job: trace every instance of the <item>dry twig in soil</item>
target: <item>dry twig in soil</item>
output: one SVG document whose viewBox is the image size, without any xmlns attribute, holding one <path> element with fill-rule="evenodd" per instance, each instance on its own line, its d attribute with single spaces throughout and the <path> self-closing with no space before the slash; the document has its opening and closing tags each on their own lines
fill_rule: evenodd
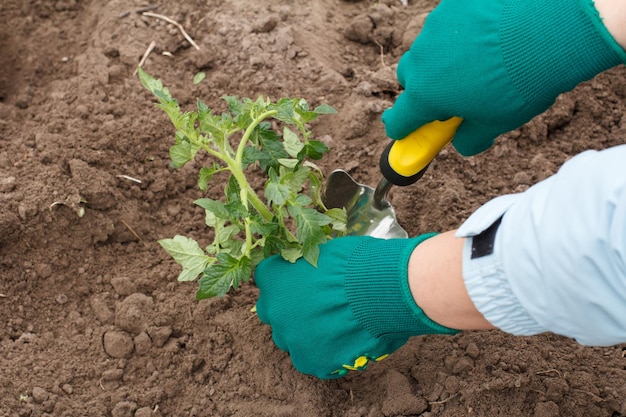
<svg viewBox="0 0 626 417">
<path fill-rule="evenodd" d="M 168 17 L 163 15 L 150 12 L 145 12 L 141 14 L 144 16 L 152 17 L 164 20 L 176 26 L 188 42 L 198 50 L 200 49 L 193 39 L 187 34 L 183 27 L 179 23 L 172 19 Z"/>
</svg>

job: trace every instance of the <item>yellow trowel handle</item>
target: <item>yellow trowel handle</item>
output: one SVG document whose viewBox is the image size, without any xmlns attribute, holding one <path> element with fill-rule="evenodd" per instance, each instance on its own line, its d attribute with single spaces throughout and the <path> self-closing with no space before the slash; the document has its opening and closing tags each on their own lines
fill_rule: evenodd
<svg viewBox="0 0 626 417">
<path fill-rule="evenodd" d="M 404 186 L 412 184 L 422 177 L 428 166 L 435 157 L 453 138 L 463 119 L 455 116 L 443 121 L 434 121 L 422 126 L 401 140 L 392 141 L 385 149 L 380 160 L 380 168 L 383 175 L 389 182 L 395 185 Z"/>
</svg>

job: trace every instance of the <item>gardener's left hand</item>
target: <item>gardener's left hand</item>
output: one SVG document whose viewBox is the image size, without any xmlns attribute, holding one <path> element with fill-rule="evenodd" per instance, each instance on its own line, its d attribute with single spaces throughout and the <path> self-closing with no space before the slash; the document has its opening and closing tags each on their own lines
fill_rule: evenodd
<svg viewBox="0 0 626 417">
<path fill-rule="evenodd" d="M 414 248 L 432 235 L 423 235 L 417 238 L 383 240 L 370 237 L 348 237 L 336 238 L 321 246 L 318 266 L 314 267 L 302 258 L 293 264 L 276 255 L 260 263 L 255 272 L 255 281 L 260 290 L 257 312 L 262 321 L 272 326 L 273 340 L 280 349 L 289 352 L 294 366 L 300 371 L 323 379 L 338 378 L 353 370 L 364 370 L 370 362 L 382 360 L 400 347 L 413 335 L 455 333 L 456 331 L 439 325 L 428 318 L 413 300 L 409 287 L 407 271 L 409 259 Z"/>
</svg>

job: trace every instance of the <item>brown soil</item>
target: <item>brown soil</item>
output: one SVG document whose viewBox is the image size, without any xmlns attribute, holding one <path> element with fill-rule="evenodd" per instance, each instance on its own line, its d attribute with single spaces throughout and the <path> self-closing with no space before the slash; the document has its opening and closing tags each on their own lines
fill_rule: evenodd
<svg viewBox="0 0 626 417">
<path fill-rule="evenodd" d="M 155 241 L 178 234 L 203 239 L 203 212 L 191 203 L 201 195 L 195 184 L 197 164 L 173 171 L 168 165 L 173 129 L 132 73 L 151 41 L 157 45 L 143 66 L 167 85 L 184 107 L 199 98 L 218 110 L 224 105 L 220 95 L 302 97 L 314 104 L 326 102 L 338 109 L 339 115 L 323 117 L 313 128 L 333 149 L 323 168 L 345 167 L 362 183 L 374 184 L 378 179 L 377 157 L 387 143 L 379 116 L 398 94 L 393 67 L 409 45 L 435 0 L 414 0 L 405 8 L 397 1 L 212 0 L 148 1 L 154 11 L 179 21 L 201 48 L 192 48 L 175 26 L 137 12 L 147 4 L 139 0 L 2 0 L 0 4 L 0 313 L 4 323 L 0 330 L 0 416 L 344 416 L 348 417 L 405 416 L 626 416 L 626 361 L 623 347 L 587 348 L 553 334 L 518 339 L 496 331 L 415 338 L 388 360 L 340 380 L 323 381 L 295 372 L 287 355 L 272 345 L 270 330 L 250 312 L 258 292 L 252 284 L 219 300 L 194 301 L 195 283 L 177 283 L 178 267 Z M 445 149 L 419 184 L 394 191 L 393 200 L 403 226 L 412 234 L 456 228 L 472 211 L 494 196 L 523 190 L 554 172 L 564 160 L 579 152 L 619 144 L 626 136 L 626 70 L 618 67 L 562 96 L 554 107 L 524 127 L 501 138 L 489 152 L 467 159 Z M 207 79 L 195 86 L 191 80 L 198 71 L 206 71 Z"/>
</svg>

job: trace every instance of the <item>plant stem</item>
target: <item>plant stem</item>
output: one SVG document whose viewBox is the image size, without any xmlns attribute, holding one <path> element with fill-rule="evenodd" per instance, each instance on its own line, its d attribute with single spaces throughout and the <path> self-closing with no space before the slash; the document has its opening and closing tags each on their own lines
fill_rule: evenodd
<svg viewBox="0 0 626 417">
<path fill-rule="evenodd" d="M 252 249 L 252 234 L 250 226 L 250 217 L 244 218 L 245 238 L 246 243 L 245 248 L 245 253 L 248 257 Z M 246 202 L 247 198 L 246 194 L 248 194 L 247 190 L 241 190 L 241 196 L 242 202 Z"/>
<path fill-rule="evenodd" d="M 238 162 L 228 155 L 222 155 L 223 160 L 228 164 L 232 175 L 234 176 L 242 191 L 241 197 L 243 206 L 247 207 L 248 201 L 267 222 L 272 221 L 273 215 L 270 210 L 256 194 L 250 185 L 241 168 L 241 165 L 237 163 Z"/>
<path fill-rule="evenodd" d="M 234 161 L 229 156 L 227 161 L 235 178 L 239 184 L 241 189 L 245 191 L 241 196 L 243 205 L 247 207 L 248 199 L 252 205 L 266 221 L 272 221 L 273 215 L 269 209 L 256 194 L 249 184 L 241 168 L 242 164 L 243 154 L 246 145 L 255 128 L 265 119 L 277 113 L 275 109 L 263 113 L 254 119 L 250 125 L 246 129 L 238 145 Z"/>
<path fill-rule="evenodd" d="M 242 154 L 237 160 L 237 156 L 234 160 L 227 152 L 222 153 L 214 150 L 209 146 L 201 142 L 200 142 L 203 149 L 208 153 L 219 159 L 223 160 L 228 166 L 230 171 L 237 181 L 241 189 L 246 193 L 241 195 L 242 203 L 247 207 L 248 199 L 252 205 L 266 221 L 272 221 L 273 214 L 251 188 L 241 168 L 241 164 Z M 248 132 L 247 137 L 251 136 Z M 241 142 L 243 144 L 243 137 Z"/>
<path fill-rule="evenodd" d="M 250 125 L 246 129 L 238 146 L 236 154 L 235 159 L 240 165 L 241 163 L 244 149 L 251 135 L 254 130 L 261 122 L 267 118 L 277 114 L 277 110 L 271 110 L 263 113 L 254 119 Z"/>
</svg>

